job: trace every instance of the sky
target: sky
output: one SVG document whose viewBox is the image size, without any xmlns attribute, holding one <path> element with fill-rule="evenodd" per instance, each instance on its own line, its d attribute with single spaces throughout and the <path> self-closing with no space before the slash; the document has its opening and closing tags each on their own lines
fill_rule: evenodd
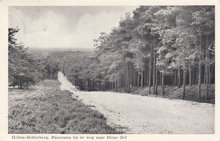
<svg viewBox="0 0 220 141">
<path fill-rule="evenodd" d="M 111 29 L 118 26 L 121 17 L 123 17 L 128 12 L 132 12 L 137 6 L 80 6 L 64 7 L 66 6 L 56 7 L 53 6 L 49 7 L 43 7 L 37 6 L 33 7 L 29 6 L 24 7 L 9 7 L 9 27 L 19 27 L 20 30 L 16 37 L 20 43 L 21 42 L 26 46 L 32 48 L 83 48 L 90 49 L 94 48 L 94 44 L 93 39 L 97 39 L 102 31 L 103 32 L 110 33 Z"/>
</svg>

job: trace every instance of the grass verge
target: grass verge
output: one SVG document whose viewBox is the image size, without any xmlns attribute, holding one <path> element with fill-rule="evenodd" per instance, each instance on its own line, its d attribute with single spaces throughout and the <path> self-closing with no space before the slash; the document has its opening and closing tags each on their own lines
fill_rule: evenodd
<svg viewBox="0 0 220 141">
<path fill-rule="evenodd" d="M 71 97 L 71 93 L 67 91 L 61 91 L 59 88 L 59 82 L 50 80 L 46 80 L 39 85 L 35 88 L 28 90 L 9 89 L 9 101 L 8 130 L 9 134 L 113 134 L 122 133 L 121 131 L 117 131 L 113 128 L 106 124 L 106 119 L 102 114 L 95 110 L 94 110 L 73 98 Z"/>
<path fill-rule="evenodd" d="M 209 90 L 208 97 L 206 94 L 206 85 L 202 84 L 201 87 L 201 97 L 199 100 L 198 90 L 198 85 L 186 86 L 185 100 L 200 102 L 209 103 L 214 104 L 215 102 L 215 85 L 211 84 L 208 90 Z M 134 94 L 146 96 L 161 97 L 172 99 L 182 99 L 183 91 L 183 87 L 178 88 L 178 87 L 165 86 L 165 93 L 166 94 L 162 95 L 162 91 L 161 86 L 158 86 L 158 95 L 152 94 L 149 95 L 149 87 L 132 87 L 131 90 L 131 94 Z M 151 92 L 153 92 L 153 88 L 151 88 Z"/>
</svg>

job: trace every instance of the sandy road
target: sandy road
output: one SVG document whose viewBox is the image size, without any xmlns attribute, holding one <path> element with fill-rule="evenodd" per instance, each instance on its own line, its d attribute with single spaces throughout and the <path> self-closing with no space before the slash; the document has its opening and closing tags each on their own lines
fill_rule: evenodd
<svg viewBox="0 0 220 141">
<path fill-rule="evenodd" d="M 61 75 L 59 80 L 62 84 L 60 89 L 67 90 L 73 93 L 73 97 L 82 100 L 82 102 L 88 105 L 92 105 L 96 109 L 105 115 L 109 124 L 113 126 L 119 125 L 127 128 L 127 133 L 152 133 L 156 134 L 165 133 L 191 134 L 214 133 L 214 112 L 215 110 L 214 105 L 210 104 L 201 103 L 179 100 L 171 100 L 163 98 L 158 98 L 142 96 L 126 94 L 125 93 L 103 92 L 88 92 L 76 91 L 74 87 L 65 80 L 66 78 Z"/>
</svg>

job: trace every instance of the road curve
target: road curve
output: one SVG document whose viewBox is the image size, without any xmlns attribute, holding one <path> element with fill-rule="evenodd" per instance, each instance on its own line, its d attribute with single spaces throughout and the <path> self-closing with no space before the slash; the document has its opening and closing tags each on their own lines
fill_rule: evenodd
<svg viewBox="0 0 220 141">
<path fill-rule="evenodd" d="M 87 105 L 89 105 L 105 115 L 104 116 L 107 118 L 108 124 L 114 126 L 121 126 L 127 128 L 126 133 L 131 133 L 170 134 L 210 134 L 214 133 L 214 118 L 215 108 L 213 104 L 200 103 L 188 101 L 180 100 L 173 100 L 162 98 L 151 97 L 135 95 L 128 94 L 124 93 L 106 92 L 88 92 L 78 91 L 67 82 L 68 80 L 63 75 L 59 74 L 61 85 L 62 90 L 68 90 L 73 93 L 73 98 L 77 98 Z"/>
</svg>

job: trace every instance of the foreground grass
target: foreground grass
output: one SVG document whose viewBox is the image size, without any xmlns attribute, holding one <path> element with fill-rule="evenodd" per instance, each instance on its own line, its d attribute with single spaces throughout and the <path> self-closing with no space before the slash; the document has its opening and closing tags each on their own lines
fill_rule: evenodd
<svg viewBox="0 0 220 141">
<path fill-rule="evenodd" d="M 38 86 L 29 90 L 9 89 L 9 118 L 8 116 L 9 131 L 8 129 L 9 134 L 57 134 L 78 134 L 76 133 L 85 134 L 105 134 L 122 133 L 114 129 L 106 124 L 106 119 L 103 115 L 71 97 L 71 93 L 67 91 L 59 91 L 59 82 L 55 81 L 48 80 L 43 82 Z"/>
</svg>

